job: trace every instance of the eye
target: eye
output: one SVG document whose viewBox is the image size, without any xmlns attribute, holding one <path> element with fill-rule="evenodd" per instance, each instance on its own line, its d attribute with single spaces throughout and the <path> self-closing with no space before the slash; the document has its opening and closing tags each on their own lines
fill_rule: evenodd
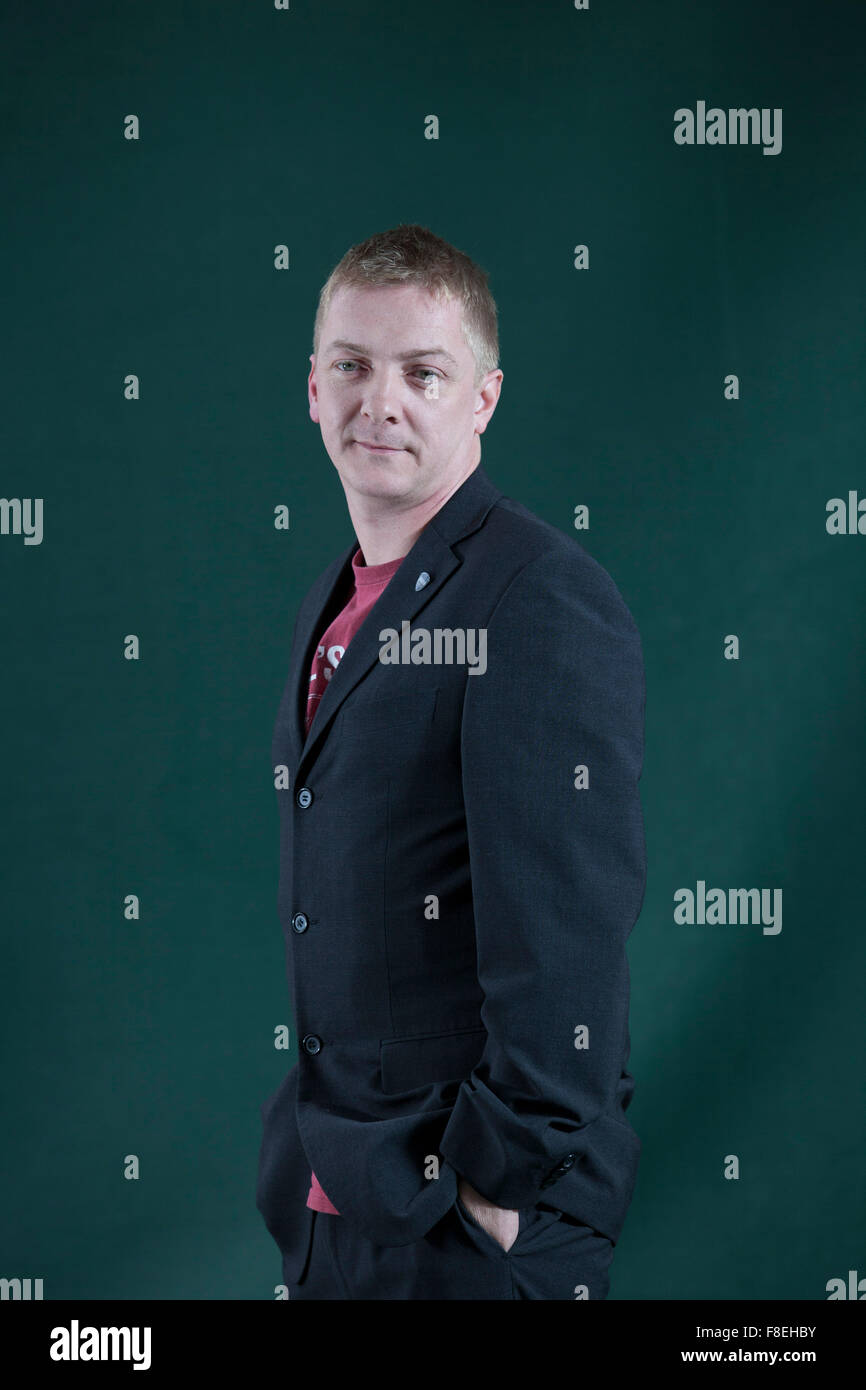
<svg viewBox="0 0 866 1390">
<path fill-rule="evenodd" d="M 440 377 L 441 373 L 437 372 L 432 369 L 423 367 L 419 367 L 414 370 L 428 379 L 434 379 Z"/>
<path fill-rule="evenodd" d="M 338 369 L 344 366 L 354 367 L 352 366 L 358 365 L 350 360 L 342 360 L 334 364 Z"/>
</svg>

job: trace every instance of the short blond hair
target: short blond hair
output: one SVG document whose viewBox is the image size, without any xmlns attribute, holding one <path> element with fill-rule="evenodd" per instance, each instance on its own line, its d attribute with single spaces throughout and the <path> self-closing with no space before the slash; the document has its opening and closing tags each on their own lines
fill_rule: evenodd
<svg viewBox="0 0 866 1390">
<path fill-rule="evenodd" d="M 498 320 L 496 304 L 490 291 L 486 272 L 465 254 L 420 225 L 401 224 L 393 229 L 376 234 L 349 249 L 332 271 L 321 290 L 314 326 L 313 353 L 318 352 L 322 325 L 334 294 L 340 288 L 412 283 L 425 287 L 436 299 L 457 299 L 463 303 L 461 320 L 464 337 L 475 359 L 474 385 L 478 386 L 485 375 L 499 366 Z"/>
</svg>

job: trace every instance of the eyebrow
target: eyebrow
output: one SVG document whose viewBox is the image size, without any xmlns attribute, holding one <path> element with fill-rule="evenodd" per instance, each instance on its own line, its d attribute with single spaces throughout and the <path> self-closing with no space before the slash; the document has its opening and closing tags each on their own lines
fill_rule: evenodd
<svg viewBox="0 0 866 1390">
<path fill-rule="evenodd" d="M 404 361 L 420 357 L 440 356 L 446 359 L 455 366 L 459 365 L 454 357 L 445 349 L 441 347 L 428 347 L 415 349 L 396 355 L 397 360 Z M 340 349 L 368 357 L 372 355 L 368 348 L 343 340 L 334 340 L 324 351 L 328 353 L 335 349 Z"/>
</svg>

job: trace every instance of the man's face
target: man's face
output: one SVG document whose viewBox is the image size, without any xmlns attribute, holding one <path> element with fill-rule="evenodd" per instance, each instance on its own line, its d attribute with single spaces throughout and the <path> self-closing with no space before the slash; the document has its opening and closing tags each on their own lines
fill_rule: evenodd
<svg viewBox="0 0 866 1390">
<path fill-rule="evenodd" d="M 320 424 L 324 445 L 342 480 L 349 501 L 360 496 L 411 506 L 448 489 L 470 473 L 481 455 L 477 436 L 482 434 L 498 400 L 502 371 L 496 368 L 474 387 L 475 361 L 461 330 L 461 307 L 458 301 L 437 302 L 426 290 L 413 284 L 340 289 L 335 293 L 322 326 L 318 354 L 312 355 L 308 386 L 311 419 Z"/>
</svg>

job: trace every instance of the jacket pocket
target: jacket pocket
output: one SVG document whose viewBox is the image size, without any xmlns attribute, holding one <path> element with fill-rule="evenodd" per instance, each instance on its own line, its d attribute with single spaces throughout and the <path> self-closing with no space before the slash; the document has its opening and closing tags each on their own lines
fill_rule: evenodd
<svg viewBox="0 0 866 1390">
<path fill-rule="evenodd" d="M 380 1064 L 382 1089 L 385 1094 L 396 1095 L 431 1084 L 462 1080 L 468 1077 L 482 1055 L 487 1037 L 487 1030 L 482 1026 L 453 1032 L 382 1041 L 380 1045 Z"/>
</svg>

